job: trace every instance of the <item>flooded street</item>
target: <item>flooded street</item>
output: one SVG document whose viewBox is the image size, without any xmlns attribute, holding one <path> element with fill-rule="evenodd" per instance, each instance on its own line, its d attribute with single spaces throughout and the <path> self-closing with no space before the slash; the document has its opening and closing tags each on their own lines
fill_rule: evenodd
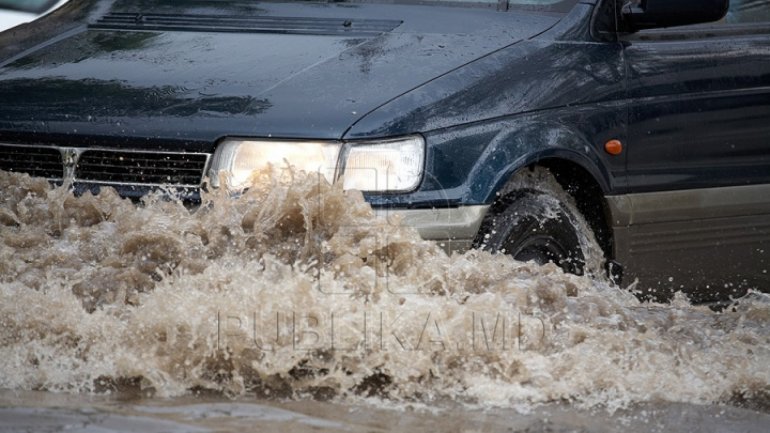
<svg viewBox="0 0 770 433">
<path fill-rule="evenodd" d="M 269 401 L 249 399 L 224 400 L 204 397 L 126 401 L 102 396 L 76 397 L 35 392 L 2 392 L 0 398 L 0 431 L 7 432 L 33 431 L 40 432 L 71 430 L 89 432 L 229 432 L 256 431 L 290 433 L 311 431 L 318 432 L 405 432 L 418 431 L 469 432 L 630 432 L 766 432 L 770 421 L 770 414 L 723 406 L 698 406 L 678 403 L 640 404 L 610 414 L 603 410 L 579 410 L 564 404 L 547 404 L 522 413 L 513 409 L 455 407 L 446 404 L 430 408 L 409 405 L 396 408 L 373 401 L 361 404 L 347 404 L 312 401 Z"/>
<path fill-rule="evenodd" d="M 75 197 L 64 188 L 51 188 L 46 180 L 0 172 L 0 387 L 0 431 L 57 431 L 71 428 L 89 431 L 234 431 L 257 426 L 266 431 L 436 431 L 765 431 L 770 422 L 770 296 L 753 292 L 722 312 L 691 305 L 680 295 L 670 304 L 643 304 L 625 288 L 616 287 L 598 273 L 582 277 L 566 275 L 555 265 L 539 266 L 477 251 L 449 256 L 437 245 L 421 240 L 414 230 L 376 217 L 361 196 L 304 176 L 276 178 L 265 172 L 256 187 L 234 200 L 223 189 L 204 196 L 202 205 L 193 210 L 157 194 L 138 206 L 105 189 L 97 196 Z"/>
</svg>

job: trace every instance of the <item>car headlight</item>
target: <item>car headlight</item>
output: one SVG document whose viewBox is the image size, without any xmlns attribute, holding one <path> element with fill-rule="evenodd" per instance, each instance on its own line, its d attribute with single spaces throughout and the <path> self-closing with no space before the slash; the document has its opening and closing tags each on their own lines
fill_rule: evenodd
<svg viewBox="0 0 770 433">
<path fill-rule="evenodd" d="M 219 188 L 219 175 L 224 174 L 229 187 L 235 189 L 242 189 L 248 187 L 250 178 L 253 171 L 266 168 L 271 165 L 275 167 L 286 167 L 288 163 L 294 170 L 300 170 L 310 173 L 317 172 L 323 175 L 330 183 L 334 180 L 341 144 L 336 142 L 290 141 L 235 139 L 227 139 L 218 146 L 213 158 L 210 173 L 211 185 Z"/>
<path fill-rule="evenodd" d="M 343 189 L 357 189 L 363 191 L 392 192 L 404 192 L 413 190 L 418 186 L 422 178 L 425 148 L 424 140 L 419 135 L 405 138 L 373 142 L 353 143 L 348 143 L 345 148 L 342 171 L 344 178 Z"/>
<path fill-rule="evenodd" d="M 318 172 L 331 183 L 344 173 L 343 189 L 356 189 L 368 192 L 403 192 L 415 189 L 422 178 L 425 148 L 424 140 L 419 135 L 405 138 L 362 142 L 351 142 L 345 143 L 330 141 L 292 141 L 237 139 L 227 139 L 219 145 L 212 160 L 210 175 L 212 186 L 219 187 L 219 175 L 224 174 L 230 187 L 234 189 L 246 188 L 253 171 L 265 168 L 271 165 L 278 167 L 290 165 L 295 169 L 307 172 Z"/>
</svg>

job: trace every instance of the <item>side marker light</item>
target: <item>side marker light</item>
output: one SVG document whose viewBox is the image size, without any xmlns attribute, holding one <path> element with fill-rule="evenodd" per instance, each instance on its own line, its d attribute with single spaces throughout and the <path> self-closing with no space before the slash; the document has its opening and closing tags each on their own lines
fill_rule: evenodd
<svg viewBox="0 0 770 433">
<path fill-rule="evenodd" d="M 622 153 L 623 149 L 623 144 L 618 140 L 614 139 L 606 142 L 604 147 L 606 152 L 611 155 L 618 155 Z"/>
</svg>

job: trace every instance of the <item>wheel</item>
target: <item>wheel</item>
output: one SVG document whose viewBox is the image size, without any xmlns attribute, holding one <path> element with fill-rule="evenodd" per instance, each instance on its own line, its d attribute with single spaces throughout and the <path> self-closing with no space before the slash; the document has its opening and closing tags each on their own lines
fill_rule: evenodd
<svg viewBox="0 0 770 433">
<path fill-rule="evenodd" d="M 479 237 L 476 241 L 476 247 L 494 252 L 507 254 L 520 261 L 533 261 L 538 264 L 555 263 L 566 272 L 582 276 L 586 270 L 586 262 L 590 241 L 593 237 L 587 225 L 578 212 L 566 199 L 565 192 L 560 194 L 545 190 L 523 189 L 509 193 L 493 207 L 482 225 Z"/>
</svg>

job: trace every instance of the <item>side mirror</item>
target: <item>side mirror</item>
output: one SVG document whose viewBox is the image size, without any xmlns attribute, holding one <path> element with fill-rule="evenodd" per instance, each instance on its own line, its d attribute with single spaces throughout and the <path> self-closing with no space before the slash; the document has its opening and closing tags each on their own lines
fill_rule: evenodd
<svg viewBox="0 0 770 433">
<path fill-rule="evenodd" d="M 728 10 L 730 0 L 632 0 L 624 4 L 622 8 L 622 17 L 625 29 L 630 32 L 646 29 L 679 26 L 716 21 L 724 17 Z"/>
<path fill-rule="evenodd" d="M 0 10 L 12 10 L 39 14 L 49 9 L 57 3 L 57 0 L 0 0 Z"/>
</svg>

